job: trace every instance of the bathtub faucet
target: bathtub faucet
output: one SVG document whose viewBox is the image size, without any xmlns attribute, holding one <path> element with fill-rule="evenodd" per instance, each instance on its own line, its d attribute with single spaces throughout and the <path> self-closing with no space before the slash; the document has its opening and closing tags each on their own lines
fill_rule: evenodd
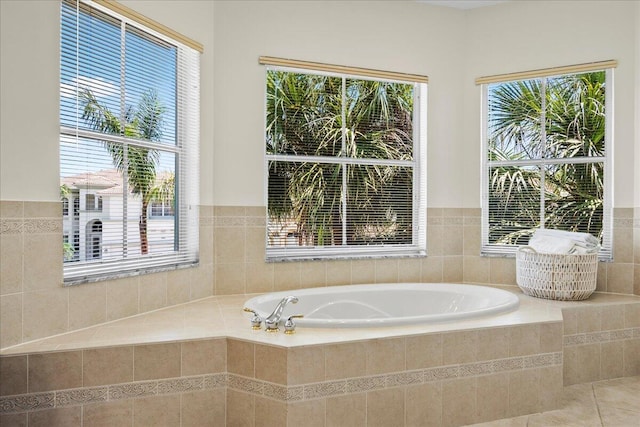
<svg viewBox="0 0 640 427">
<path fill-rule="evenodd" d="M 280 301 L 273 311 L 265 320 L 266 332 L 277 332 L 285 306 L 289 303 L 294 303 L 294 304 L 298 302 L 298 297 L 294 296 L 287 296 Z"/>
</svg>

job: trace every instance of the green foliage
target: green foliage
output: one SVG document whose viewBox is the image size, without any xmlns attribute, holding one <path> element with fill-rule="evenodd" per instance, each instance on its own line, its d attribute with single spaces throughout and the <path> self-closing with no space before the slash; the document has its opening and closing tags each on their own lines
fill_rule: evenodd
<svg viewBox="0 0 640 427">
<path fill-rule="evenodd" d="M 522 161 L 524 165 L 531 159 L 560 159 L 586 157 L 603 157 L 605 152 L 605 72 L 596 72 L 550 78 L 543 84 L 541 79 L 504 83 L 490 89 L 489 108 L 489 160 Z M 544 227 L 587 232 L 597 236 L 602 236 L 604 181 L 603 162 L 560 164 L 550 162 L 542 166 L 498 166 L 490 171 L 490 189 L 489 202 L 492 207 L 489 220 L 489 243 L 524 244 L 535 228 L 540 226 L 540 192 L 544 193 Z"/>
</svg>

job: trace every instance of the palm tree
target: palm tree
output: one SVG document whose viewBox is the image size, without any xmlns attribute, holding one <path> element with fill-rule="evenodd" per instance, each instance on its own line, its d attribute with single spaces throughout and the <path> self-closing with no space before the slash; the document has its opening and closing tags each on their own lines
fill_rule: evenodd
<svg viewBox="0 0 640 427">
<path fill-rule="evenodd" d="M 115 167 L 121 174 L 126 175 L 131 192 L 140 196 L 141 200 L 141 214 L 139 220 L 139 229 L 142 255 L 148 254 L 148 236 L 147 213 L 150 203 L 156 200 L 172 200 L 174 193 L 174 176 L 168 177 L 170 182 L 157 182 L 157 168 L 160 158 L 159 151 L 152 149 L 140 147 L 123 146 L 122 144 L 104 141 L 104 146 L 111 156 Z M 144 93 L 136 109 L 128 108 L 125 112 L 122 120 L 111 112 L 107 107 L 99 103 L 95 96 L 89 89 L 85 89 L 82 94 L 84 108 L 82 118 L 86 120 L 94 129 L 104 133 L 119 134 L 138 139 L 153 141 L 159 140 L 162 135 L 163 120 L 162 116 L 165 110 L 155 90 L 150 90 Z"/>
<path fill-rule="evenodd" d="M 605 72 L 594 72 L 549 78 L 543 85 L 542 79 L 504 83 L 491 89 L 489 105 L 489 160 L 522 161 L 524 165 L 531 159 L 551 158 L 604 157 L 605 131 Z M 544 192 L 544 227 L 588 232 L 596 236 L 602 236 L 604 177 L 604 162 L 549 164 L 540 167 L 524 166 L 495 166 L 490 173 L 490 203 L 494 208 L 490 213 L 489 223 L 490 243 L 525 243 L 535 227 L 540 226 L 540 192 Z"/>
<path fill-rule="evenodd" d="M 267 154 L 274 154 L 407 160 L 412 157 L 412 111 L 413 85 L 350 79 L 346 79 L 344 95 L 342 78 L 337 77 L 270 71 L 267 78 L 267 125 L 266 134 Z M 329 245 L 342 245 L 342 218 L 347 215 L 347 244 L 364 244 L 411 240 L 411 213 L 409 209 L 393 209 L 402 199 L 411 204 L 412 173 L 408 168 L 374 165 L 344 167 L 336 163 L 270 161 L 269 166 L 269 216 L 275 221 L 296 223 L 298 244 Z M 343 175 L 346 171 L 349 190 L 345 195 L 342 187 Z M 343 212 L 343 199 L 346 199 L 347 212 Z"/>
</svg>

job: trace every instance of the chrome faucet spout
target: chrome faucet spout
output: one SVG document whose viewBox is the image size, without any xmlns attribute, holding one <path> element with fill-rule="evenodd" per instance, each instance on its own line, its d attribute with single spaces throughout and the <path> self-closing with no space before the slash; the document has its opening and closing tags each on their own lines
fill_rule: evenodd
<svg viewBox="0 0 640 427">
<path fill-rule="evenodd" d="M 271 332 L 278 331 L 279 324 L 281 320 L 282 314 L 286 305 L 290 303 L 294 303 L 294 304 L 298 302 L 298 297 L 294 296 L 287 296 L 281 300 L 275 308 L 273 312 L 265 319 L 266 331 Z"/>
</svg>

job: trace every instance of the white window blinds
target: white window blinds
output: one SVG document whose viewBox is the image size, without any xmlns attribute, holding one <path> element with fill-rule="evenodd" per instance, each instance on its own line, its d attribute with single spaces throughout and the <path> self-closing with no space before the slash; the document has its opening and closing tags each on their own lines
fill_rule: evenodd
<svg viewBox="0 0 640 427">
<path fill-rule="evenodd" d="M 280 260 L 346 257 L 424 255 L 426 248 L 426 83 L 381 79 L 378 71 L 375 77 L 326 71 L 326 66 L 314 71 L 304 62 L 300 68 L 268 66 L 266 70 L 266 156 L 268 223 L 267 228 L 267 259 Z"/>
<path fill-rule="evenodd" d="M 612 259 L 612 180 L 613 68 L 615 60 L 601 63 L 588 64 L 478 79 L 481 86 L 483 102 L 482 121 L 483 150 L 482 201 L 483 214 L 482 251 L 486 254 L 513 254 L 518 246 L 526 244 L 536 228 L 547 228 L 590 233 L 601 240 L 600 259 Z"/>
<path fill-rule="evenodd" d="M 199 136 L 199 53 L 190 47 L 140 23 L 135 14 L 122 15 L 113 11 L 113 1 L 108 9 L 95 3 L 64 0 L 61 4 L 60 161 L 61 195 L 68 205 L 74 206 L 73 214 L 63 218 L 64 233 L 75 237 L 65 246 L 64 267 L 65 283 L 70 284 L 176 267 L 196 263 L 198 258 Z M 156 216 L 152 206 L 164 206 L 171 215 Z"/>
</svg>

